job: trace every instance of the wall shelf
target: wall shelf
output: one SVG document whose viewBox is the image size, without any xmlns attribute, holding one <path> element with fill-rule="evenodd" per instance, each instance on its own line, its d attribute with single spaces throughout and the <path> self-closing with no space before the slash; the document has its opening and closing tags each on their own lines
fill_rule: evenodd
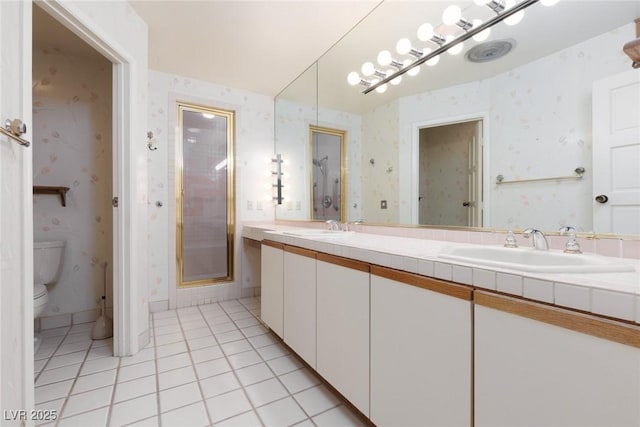
<svg viewBox="0 0 640 427">
<path fill-rule="evenodd" d="M 66 193 L 69 189 L 69 187 L 53 186 L 33 186 L 33 194 L 51 194 L 60 196 L 61 204 L 64 208 L 66 205 Z"/>
</svg>

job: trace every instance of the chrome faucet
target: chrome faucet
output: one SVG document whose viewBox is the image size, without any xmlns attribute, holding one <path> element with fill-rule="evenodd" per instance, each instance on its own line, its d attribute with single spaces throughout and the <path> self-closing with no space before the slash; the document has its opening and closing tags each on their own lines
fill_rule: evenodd
<svg viewBox="0 0 640 427">
<path fill-rule="evenodd" d="M 532 243 L 532 247 L 538 250 L 545 250 L 545 251 L 549 249 L 547 240 L 545 236 L 542 231 L 533 228 L 529 228 L 523 231 L 523 236 L 526 238 L 531 238 Z"/>
<path fill-rule="evenodd" d="M 576 237 L 576 229 L 571 226 L 564 226 L 559 229 L 560 235 L 568 234 L 568 240 L 565 246 L 564 252 L 567 253 L 579 254 L 582 253 L 581 249 Z"/>
<path fill-rule="evenodd" d="M 328 220 L 324 222 L 328 225 L 328 229 L 331 231 L 340 231 L 340 225 L 338 222 L 338 221 L 331 219 L 333 220 Z"/>
<path fill-rule="evenodd" d="M 364 224 L 364 220 L 360 219 L 350 222 L 346 222 L 341 225 L 341 229 L 346 232 L 346 231 L 350 231 L 350 224 L 353 225 L 355 225 Z"/>
</svg>

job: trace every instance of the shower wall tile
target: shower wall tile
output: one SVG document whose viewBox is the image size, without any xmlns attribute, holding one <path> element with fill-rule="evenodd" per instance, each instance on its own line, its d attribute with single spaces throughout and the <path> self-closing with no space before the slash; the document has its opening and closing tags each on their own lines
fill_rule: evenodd
<svg viewBox="0 0 640 427">
<path fill-rule="evenodd" d="M 33 163 L 34 185 L 70 187 L 66 197 L 66 207 L 62 207 L 59 197 L 47 195 L 34 195 L 34 240 L 67 240 L 59 282 L 48 285 L 49 301 L 43 316 L 56 316 L 87 311 L 100 307 L 100 297 L 103 292 L 103 263 L 107 261 L 107 300 L 111 306 L 112 226 L 112 103 L 111 96 L 112 63 L 96 53 L 79 55 L 69 51 L 45 45 L 38 45 L 33 48 Z M 56 324 L 57 320 L 43 321 L 43 327 Z M 92 315 L 77 318 L 88 322 Z"/>
</svg>

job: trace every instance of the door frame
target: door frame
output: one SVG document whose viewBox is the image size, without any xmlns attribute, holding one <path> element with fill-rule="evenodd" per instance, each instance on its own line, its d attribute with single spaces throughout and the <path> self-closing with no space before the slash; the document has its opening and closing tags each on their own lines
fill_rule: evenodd
<svg viewBox="0 0 640 427">
<path fill-rule="evenodd" d="M 113 345 L 114 356 L 132 355 L 139 350 L 138 329 L 138 289 L 135 285 L 131 260 L 135 259 L 135 235 L 130 231 L 135 213 L 132 201 L 136 199 L 131 186 L 133 177 L 130 171 L 135 158 L 127 141 L 134 141 L 131 106 L 136 104 L 132 95 L 138 91 L 135 75 L 135 61 L 101 29 L 95 26 L 88 17 L 76 14 L 70 10 L 59 0 L 39 0 L 38 5 L 54 18 L 108 59 L 113 65 L 112 92 L 112 106 L 113 193 L 120 201 L 118 208 L 114 209 L 113 222 L 113 330 L 114 334 Z"/>
<path fill-rule="evenodd" d="M 489 145 L 489 112 L 480 112 L 457 116 L 421 121 L 412 123 L 412 132 L 411 193 L 411 199 L 410 203 L 411 215 L 411 224 L 419 225 L 419 156 L 420 130 L 425 128 L 450 125 L 464 122 L 475 121 L 482 121 L 482 134 L 476 143 L 480 145 L 478 152 L 482 155 L 481 161 L 482 169 L 480 174 L 481 182 L 481 190 L 480 194 L 482 199 L 478 204 L 478 209 L 482 211 L 483 227 L 489 226 L 488 221 L 490 217 L 489 206 L 490 208 L 489 166 L 490 154 Z"/>
</svg>

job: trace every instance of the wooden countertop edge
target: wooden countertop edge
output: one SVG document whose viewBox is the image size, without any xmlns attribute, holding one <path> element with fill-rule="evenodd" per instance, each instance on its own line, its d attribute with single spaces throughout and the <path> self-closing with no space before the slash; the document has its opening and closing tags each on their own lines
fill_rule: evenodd
<svg viewBox="0 0 640 427">
<path fill-rule="evenodd" d="M 317 260 L 337 265 L 356 270 L 368 273 L 370 272 L 370 264 L 360 261 L 328 254 L 319 252 L 317 254 Z"/>
<path fill-rule="evenodd" d="M 287 252 L 315 259 L 317 255 L 317 252 L 312 250 L 307 249 L 295 246 L 284 245 L 284 251 Z"/>
<path fill-rule="evenodd" d="M 473 288 L 462 285 L 454 284 L 449 282 L 403 271 L 388 268 L 375 265 L 371 265 L 371 274 L 400 282 L 409 285 L 418 287 L 442 294 L 469 301 L 473 300 Z"/>
<path fill-rule="evenodd" d="M 262 240 L 261 243 L 263 245 L 269 246 L 274 248 L 283 250 L 285 245 L 282 243 L 277 242 L 269 240 Z"/>
<path fill-rule="evenodd" d="M 600 318 L 587 314 L 569 311 L 561 307 L 549 306 L 537 303 L 533 301 L 527 301 L 507 296 L 499 295 L 481 291 L 474 291 L 475 304 L 495 309 L 567 329 L 638 348 L 640 348 L 640 327 Z"/>
</svg>

